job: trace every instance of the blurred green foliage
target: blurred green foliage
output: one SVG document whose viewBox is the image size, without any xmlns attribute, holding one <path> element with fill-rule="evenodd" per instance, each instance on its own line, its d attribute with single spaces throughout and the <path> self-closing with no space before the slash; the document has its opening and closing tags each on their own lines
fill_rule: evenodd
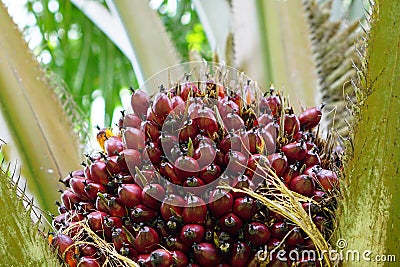
<svg viewBox="0 0 400 267">
<path fill-rule="evenodd" d="M 32 49 L 44 67 L 58 74 L 65 83 L 85 117 L 89 118 L 93 99 L 99 95 L 105 98 L 105 126 L 111 126 L 111 121 L 115 108 L 121 107 L 120 90 L 128 87 L 139 88 L 130 62 L 99 28 L 69 1 L 49 0 L 29 0 L 27 4 L 28 14 L 33 14 L 36 22 L 24 28 L 24 34 L 28 37 L 34 32 L 35 28 L 39 28 L 41 37 Z M 182 61 L 188 61 L 190 48 L 196 51 L 207 60 L 211 59 L 212 55 L 205 35 L 196 13 L 193 9 L 190 0 L 177 0 L 174 10 L 168 10 L 169 1 L 165 0 L 160 2 L 157 11 L 181 57 Z M 97 89 L 100 93 L 93 94 Z M 105 5 L 104 0 L 99 2 Z"/>
</svg>

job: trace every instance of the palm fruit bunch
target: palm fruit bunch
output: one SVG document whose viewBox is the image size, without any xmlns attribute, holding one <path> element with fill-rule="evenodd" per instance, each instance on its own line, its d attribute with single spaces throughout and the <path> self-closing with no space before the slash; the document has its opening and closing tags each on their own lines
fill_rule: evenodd
<svg viewBox="0 0 400 267">
<path fill-rule="evenodd" d="M 206 81 L 192 82 L 189 78 L 167 89 L 160 85 L 158 93 L 151 98 L 142 90 L 132 90 L 131 103 L 133 113 L 122 113 L 117 132 L 107 129 L 99 129 L 97 136 L 102 151 L 88 156 L 82 169 L 71 172 L 62 182 L 66 187 L 58 204 L 60 214 L 53 219 L 54 234 L 49 241 L 69 266 L 173 266 L 178 267 L 193 266 L 323 266 L 323 260 L 301 255 L 303 250 L 316 252 L 326 244 L 333 226 L 333 214 L 339 189 L 339 181 L 337 171 L 340 167 L 340 159 L 331 140 L 322 140 L 318 135 L 322 107 L 309 108 L 296 115 L 285 98 L 272 88 L 265 94 L 259 93 L 251 81 L 239 82 L 232 89 L 226 82 L 213 80 L 209 75 Z M 295 259 L 288 255 L 298 255 Z"/>
</svg>

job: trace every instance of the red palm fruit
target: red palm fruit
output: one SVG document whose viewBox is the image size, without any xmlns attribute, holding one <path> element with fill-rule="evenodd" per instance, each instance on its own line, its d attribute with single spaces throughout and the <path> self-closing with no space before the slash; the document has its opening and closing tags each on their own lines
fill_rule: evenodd
<svg viewBox="0 0 400 267">
<path fill-rule="evenodd" d="M 181 89 L 180 90 L 180 97 L 185 101 L 187 101 L 190 93 L 192 97 L 196 96 L 196 95 L 201 92 L 199 90 L 193 82 L 188 81 L 180 85 Z"/>
<path fill-rule="evenodd" d="M 71 172 L 69 176 L 72 177 L 84 177 L 84 170 L 82 169 L 78 170 L 76 170 Z"/>
<path fill-rule="evenodd" d="M 226 154 L 230 151 L 242 151 L 242 138 L 237 134 L 233 132 L 229 132 L 229 134 L 224 137 L 221 141 L 219 145 L 219 147 L 224 154 Z"/>
<path fill-rule="evenodd" d="M 217 265 L 220 261 L 219 253 L 217 248 L 213 244 L 204 242 L 197 244 L 193 245 L 193 251 L 196 262 L 201 266 L 213 266 Z"/>
<path fill-rule="evenodd" d="M 131 246 L 125 244 L 124 243 L 122 247 L 119 251 L 119 254 L 123 256 L 127 257 L 132 260 L 137 261 L 138 252 Z"/>
<path fill-rule="evenodd" d="M 230 266 L 233 267 L 241 267 L 246 266 L 246 265 L 250 258 L 251 254 L 251 249 L 248 244 L 242 241 L 239 241 L 233 245 L 231 249 Z"/>
<path fill-rule="evenodd" d="M 165 121 L 161 119 L 163 118 L 158 117 L 150 107 L 147 112 L 147 120 L 152 122 L 159 126 L 160 128 L 163 124 L 164 122 Z"/>
<path fill-rule="evenodd" d="M 295 228 L 291 230 L 290 234 L 288 236 L 285 241 L 288 246 L 295 246 L 300 245 L 304 243 L 304 238 L 301 232 L 300 228 L 296 227 Z"/>
<path fill-rule="evenodd" d="M 81 256 L 93 256 L 97 253 L 97 249 L 94 245 L 85 243 L 83 243 L 78 245 L 79 248 L 79 252 Z"/>
<path fill-rule="evenodd" d="M 137 256 L 137 263 L 140 265 L 138 266 L 145 267 L 152 267 L 150 259 L 150 254 L 141 254 Z"/>
<path fill-rule="evenodd" d="M 244 174 L 248 176 L 251 180 L 256 172 L 256 177 L 260 178 L 261 177 L 265 177 L 267 172 L 268 172 L 268 167 L 270 167 L 270 164 L 268 158 L 263 155 L 259 154 L 253 154 L 249 156 L 246 170 Z"/>
<path fill-rule="evenodd" d="M 154 101 L 153 102 L 152 109 L 156 116 L 160 118 L 163 122 L 165 119 L 172 110 L 173 109 L 170 97 L 165 93 L 161 92 L 163 93 L 158 93 L 155 97 Z"/>
<path fill-rule="evenodd" d="M 232 110 L 231 112 L 226 115 L 226 117 L 224 117 L 223 121 L 225 125 L 225 129 L 228 131 L 232 130 L 235 131 L 241 129 L 242 129 L 245 127 L 243 119 L 237 114 L 235 110 Z"/>
<path fill-rule="evenodd" d="M 185 205 L 183 209 L 182 216 L 183 222 L 186 224 L 195 223 L 199 224 L 203 224 L 205 222 L 207 213 L 207 208 L 206 204 L 203 199 L 195 195 L 189 194 L 185 197 Z"/>
<path fill-rule="evenodd" d="M 164 220 L 165 221 L 167 221 L 175 214 L 179 215 L 177 216 L 182 216 L 183 208 L 185 204 L 185 200 L 181 197 L 177 195 L 173 194 L 168 194 L 164 199 L 161 205 L 160 210 L 161 215 Z"/>
<path fill-rule="evenodd" d="M 121 137 L 116 136 L 112 136 L 108 138 L 107 138 L 105 142 L 104 143 L 104 147 L 106 152 L 108 156 L 118 155 L 123 149 L 124 151 L 124 145 L 122 141 Z"/>
<path fill-rule="evenodd" d="M 172 162 L 175 162 L 177 158 L 178 158 L 183 155 L 182 149 L 178 143 L 174 145 L 174 147 L 170 150 L 172 151 L 165 151 L 165 154 L 168 160 Z"/>
<path fill-rule="evenodd" d="M 177 95 L 176 95 L 172 97 L 171 100 L 172 105 L 174 114 L 180 115 L 183 114 L 185 105 L 185 101 L 183 100 L 181 96 Z"/>
<path fill-rule="evenodd" d="M 194 118 L 193 118 L 200 132 L 202 130 L 211 137 L 218 131 L 218 124 L 215 117 L 214 113 L 211 109 L 204 106 L 198 110 L 197 113 L 193 114 Z"/>
<path fill-rule="evenodd" d="M 124 143 L 128 149 L 134 149 L 139 150 L 144 148 L 145 146 L 145 133 L 140 130 L 136 128 L 131 127 L 127 127 L 123 133 L 123 139 Z"/>
<path fill-rule="evenodd" d="M 230 150 L 225 156 L 225 165 L 227 166 L 226 171 L 231 174 L 235 174 L 244 173 L 245 170 L 247 165 L 248 157 L 247 157 L 242 153 L 238 151 L 234 151 Z"/>
<path fill-rule="evenodd" d="M 77 195 L 69 189 L 63 191 L 60 197 L 63 205 L 67 210 L 71 210 L 74 209 L 74 205 L 82 201 L 82 199 Z"/>
<path fill-rule="evenodd" d="M 105 197 L 101 197 L 98 195 L 95 202 L 95 206 L 96 210 L 108 213 L 109 212 L 108 207 L 107 199 Z M 103 194 L 101 195 L 105 195 L 107 194 Z"/>
<path fill-rule="evenodd" d="M 194 116 L 197 114 L 198 110 L 202 108 L 203 104 L 203 100 L 202 99 L 198 97 L 193 97 L 195 98 L 190 98 L 190 99 L 186 101 L 190 102 L 188 104 L 188 114 L 190 114 L 190 118 L 193 119 L 197 116 Z"/>
<path fill-rule="evenodd" d="M 152 164 L 157 166 L 160 165 L 162 157 L 162 151 L 158 144 L 154 142 L 147 142 L 146 146 L 142 153 L 145 153 L 145 156 L 142 156 L 142 158 L 146 158 L 148 157 Z"/>
<path fill-rule="evenodd" d="M 134 241 L 128 237 L 129 233 L 128 235 L 123 228 L 114 228 L 112 231 L 112 241 L 114 245 L 116 250 L 119 251 L 126 245 L 131 246 L 132 244 L 130 243 Z"/>
<path fill-rule="evenodd" d="M 204 182 L 206 184 L 210 183 L 217 179 L 220 176 L 221 172 L 221 168 L 213 163 L 210 164 L 210 165 L 200 171 L 199 176 Z"/>
<path fill-rule="evenodd" d="M 307 133 L 304 133 L 304 132 L 300 130 L 301 131 L 299 131 L 294 135 L 293 136 L 294 141 L 299 142 L 300 142 L 305 139 L 306 139 L 307 135 Z"/>
<path fill-rule="evenodd" d="M 302 163 L 306 165 L 306 167 L 310 167 L 314 165 L 319 165 L 321 164 L 321 160 L 319 155 L 318 154 L 313 148 L 312 150 L 308 150 L 302 162 Z"/>
<path fill-rule="evenodd" d="M 56 249 L 58 253 L 69 266 L 76 266 L 76 262 L 75 247 L 74 242 L 71 237 L 68 236 L 63 234 L 56 234 L 51 240 L 51 245 Z"/>
<path fill-rule="evenodd" d="M 195 243 L 199 243 L 203 240 L 205 232 L 205 231 L 204 227 L 200 224 L 185 224 L 182 228 L 179 235 L 180 239 L 183 243 L 184 244 L 188 246 L 192 246 Z"/>
<path fill-rule="evenodd" d="M 84 178 L 71 178 L 69 181 L 69 183 L 70 187 L 75 194 L 81 199 L 83 200 L 87 200 L 89 199 L 84 189 L 85 189 L 85 183 L 86 179 Z"/>
<path fill-rule="evenodd" d="M 165 189 L 159 184 L 154 183 L 150 183 L 145 186 L 142 191 L 141 198 L 143 203 L 148 206 L 151 207 L 158 209 L 160 207 L 161 203 L 165 196 Z"/>
<path fill-rule="evenodd" d="M 109 174 L 108 172 L 106 163 L 103 161 L 94 161 L 90 166 L 90 172 L 91 180 L 92 180 L 97 183 L 104 185 L 107 185 L 109 181 Z"/>
<path fill-rule="evenodd" d="M 241 229 L 243 225 L 243 221 L 236 215 L 233 213 L 231 212 L 224 215 L 224 216 L 219 219 L 219 225 L 222 230 L 230 234 L 232 234 L 236 233 L 239 229 Z"/>
<path fill-rule="evenodd" d="M 270 228 L 270 232 L 272 237 L 280 239 L 283 239 L 289 231 L 290 230 L 288 225 L 285 220 L 284 222 L 275 222 Z"/>
<path fill-rule="evenodd" d="M 69 187 L 69 182 L 71 178 L 84 178 L 88 179 L 85 176 L 83 169 L 82 171 L 81 171 L 78 173 L 83 175 L 73 175 L 73 172 L 70 172 L 67 176 L 62 179 L 59 180 L 59 182 L 64 183 L 62 184 L 68 187 Z"/>
<path fill-rule="evenodd" d="M 139 230 L 134 241 L 134 245 L 136 249 L 139 253 L 149 253 L 153 251 L 158 245 L 160 243 L 160 239 L 158 234 L 154 228 L 148 226 L 144 226 L 139 229 Z"/>
<path fill-rule="evenodd" d="M 321 207 L 313 203 L 309 202 L 306 202 L 302 204 L 303 209 L 305 210 L 307 214 L 312 214 L 310 215 L 316 214 L 320 212 L 321 212 Z"/>
<path fill-rule="evenodd" d="M 229 113 L 233 112 L 237 113 L 239 109 L 239 107 L 234 101 L 230 100 L 228 100 L 221 102 L 222 101 L 218 101 L 218 110 L 222 118 L 225 118 Z"/>
<path fill-rule="evenodd" d="M 325 217 L 317 215 L 313 219 L 313 221 L 316 226 L 321 233 L 324 233 L 327 227 L 328 221 Z"/>
<path fill-rule="evenodd" d="M 314 193 L 315 189 L 314 179 L 310 176 L 302 174 L 302 175 L 297 176 L 292 179 L 289 185 L 289 187 L 291 190 L 303 195 L 311 197 Z"/>
<path fill-rule="evenodd" d="M 161 162 L 160 167 L 160 174 L 168 179 L 171 183 L 179 185 L 182 185 L 182 179 L 185 179 L 182 177 L 178 176 L 173 165 L 171 163 L 167 162 Z"/>
<path fill-rule="evenodd" d="M 258 222 L 252 222 L 247 225 L 245 232 L 246 240 L 249 241 L 252 245 L 256 247 L 264 245 L 269 241 L 271 234 L 266 225 Z"/>
<path fill-rule="evenodd" d="M 148 95 L 143 91 L 141 89 L 137 89 L 139 90 L 132 91 L 133 93 L 131 97 L 131 106 L 135 113 L 142 117 L 146 115 L 148 107 L 149 107 L 150 100 Z"/>
<path fill-rule="evenodd" d="M 52 224 L 54 228 L 58 230 L 64 228 L 66 228 L 67 221 L 69 216 L 69 213 L 68 212 L 60 214 L 55 217 L 53 217 Z"/>
<path fill-rule="evenodd" d="M 92 212 L 87 215 L 87 220 L 88 224 L 92 231 L 99 235 L 102 235 L 104 227 L 103 228 L 104 220 L 105 216 L 107 216 L 107 213 L 99 211 L 94 211 L 96 212 Z"/>
<path fill-rule="evenodd" d="M 273 93 L 273 89 L 271 89 L 270 92 L 271 95 L 267 97 L 265 99 L 268 106 L 269 107 L 263 108 L 262 112 L 268 112 L 270 109 L 272 116 L 279 116 L 281 108 L 281 102 L 278 95 L 274 94 Z"/>
<path fill-rule="evenodd" d="M 320 184 L 324 190 L 329 191 L 335 189 L 339 189 L 339 180 L 334 172 L 330 170 L 324 169 L 320 169 L 317 173 L 316 171 L 316 176 Z"/>
<path fill-rule="evenodd" d="M 208 137 L 201 134 L 199 134 L 192 140 L 194 147 L 198 147 L 200 144 L 201 143 L 205 144 L 206 143 L 210 145 L 213 145 L 214 143 L 211 138 Z"/>
<path fill-rule="evenodd" d="M 278 177 L 282 177 L 282 176 L 285 172 L 288 164 L 287 157 L 282 153 L 275 153 L 268 156 L 268 159 L 271 165 L 271 167 L 275 172 Z"/>
<path fill-rule="evenodd" d="M 110 197 L 107 202 L 109 213 L 111 216 L 116 217 L 124 217 L 127 213 L 127 211 L 125 205 L 121 202 L 119 198 L 114 197 Z M 98 192 L 98 196 L 100 196 L 103 194 L 99 193 Z"/>
<path fill-rule="evenodd" d="M 111 241 L 112 235 L 112 230 L 116 228 L 122 228 L 123 222 L 120 217 L 111 217 L 107 215 L 104 218 L 102 229 L 104 230 L 104 234 L 105 236 L 108 241 Z"/>
<path fill-rule="evenodd" d="M 140 223 L 148 222 L 158 217 L 158 212 L 155 210 L 143 204 L 138 204 L 132 208 L 130 212 L 130 217 L 132 220 L 132 222 L 139 223 Z"/>
<path fill-rule="evenodd" d="M 299 175 L 299 168 L 297 164 L 291 164 L 286 170 L 282 177 L 285 184 L 288 186 L 293 178 Z"/>
<path fill-rule="evenodd" d="M 189 119 L 187 119 L 182 126 L 179 131 L 179 136 L 178 136 L 180 144 L 181 143 L 183 143 L 188 142 L 189 138 L 193 140 L 197 135 L 198 134 L 198 130 L 196 125 L 193 120 Z"/>
<path fill-rule="evenodd" d="M 221 169 L 225 167 L 224 158 L 225 160 L 225 155 L 220 149 L 216 149 L 216 153 L 215 162 L 218 166 L 220 166 Z"/>
<path fill-rule="evenodd" d="M 276 149 L 276 139 L 278 135 L 277 133 L 278 131 L 279 126 L 276 122 L 272 122 L 264 126 L 260 127 L 259 131 L 262 138 L 264 139 L 265 147 L 266 154 L 269 155 L 274 153 Z"/>
<path fill-rule="evenodd" d="M 181 251 L 177 250 L 172 250 L 174 251 L 170 251 L 174 260 L 174 265 L 172 266 L 179 267 L 187 267 L 189 263 L 189 261 L 186 255 L 186 254 Z"/>
<path fill-rule="evenodd" d="M 119 154 L 117 162 L 121 170 L 125 172 L 130 171 L 131 173 L 135 173 L 135 167 L 141 168 L 142 167 L 142 163 L 141 154 L 138 150 L 132 149 L 125 149 Z"/>
<path fill-rule="evenodd" d="M 202 188 L 198 188 L 205 185 L 204 181 L 201 178 L 193 176 L 188 178 L 183 182 L 184 190 L 187 193 L 196 194 L 200 195 L 200 194 L 204 193 Z"/>
<path fill-rule="evenodd" d="M 320 202 L 328 198 L 328 196 L 325 191 L 317 190 L 315 190 L 313 198 L 315 201 Z"/>
<path fill-rule="evenodd" d="M 164 249 L 157 249 L 150 253 L 150 260 L 152 267 L 169 267 L 173 266 L 174 262 L 174 260 L 172 254 L 168 251 Z"/>
<path fill-rule="evenodd" d="M 267 244 L 267 247 L 268 251 L 272 251 L 273 250 L 279 246 L 283 246 L 281 247 L 284 248 L 284 244 L 285 243 L 281 244 L 281 240 L 277 239 L 278 238 L 271 237 Z"/>
<path fill-rule="evenodd" d="M 174 235 L 171 235 L 164 239 L 166 247 L 170 250 L 178 250 L 184 252 L 187 256 L 190 252 L 190 246 L 185 245 L 180 238 Z"/>
<path fill-rule="evenodd" d="M 296 136 L 298 133 L 300 128 L 300 124 L 298 119 L 296 115 L 292 114 L 285 114 L 284 117 L 284 131 L 285 135 L 290 136 Z"/>
<path fill-rule="evenodd" d="M 156 230 L 163 239 L 167 238 L 170 234 L 168 231 L 168 228 L 166 222 L 160 218 L 158 218 L 153 224 Z"/>
<path fill-rule="evenodd" d="M 237 189 L 255 189 L 254 183 L 249 179 L 249 177 L 243 174 L 235 178 L 235 179 L 232 184 L 233 187 Z M 233 192 L 231 193 L 234 198 L 238 198 L 246 196 L 246 193 L 240 192 Z"/>
<path fill-rule="evenodd" d="M 322 103 L 321 107 L 315 107 L 309 108 L 302 112 L 298 117 L 300 122 L 301 127 L 306 130 L 311 129 L 317 126 L 319 123 L 321 119 L 322 115 L 321 109 L 325 106 Z"/>
<path fill-rule="evenodd" d="M 209 198 L 209 202 L 208 206 L 210 213 L 214 216 L 218 218 L 222 217 L 225 214 L 232 211 L 233 204 L 234 200 L 232 195 L 228 192 L 222 189 L 217 189 L 212 191 Z"/>
<path fill-rule="evenodd" d="M 199 164 L 194 158 L 187 156 L 184 155 L 175 160 L 174 169 L 175 172 L 179 177 L 186 178 L 193 176 L 197 176 L 200 169 Z"/>
<path fill-rule="evenodd" d="M 282 215 L 278 213 L 273 211 L 269 211 L 269 217 L 275 222 L 283 222 L 285 219 L 286 218 Z"/>
<path fill-rule="evenodd" d="M 179 140 L 177 136 L 169 134 L 164 133 L 166 132 L 161 132 L 161 136 L 159 137 L 158 142 L 159 145 L 166 154 L 167 151 L 171 151 L 175 144 L 179 143 Z"/>
<path fill-rule="evenodd" d="M 142 202 L 142 188 L 135 184 L 121 184 L 118 188 L 118 193 L 119 201 L 123 204 L 128 208 L 131 208 L 138 204 Z"/>
<path fill-rule="evenodd" d="M 304 170 L 303 174 L 310 176 L 316 179 L 317 177 L 316 178 L 316 173 L 320 171 L 321 170 L 323 169 L 320 166 L 316 165 L 309 167 L 308 168 Z"/>
<path fill-rule="evenodd" d="M 272 115 L 267 113 L 264 113 L 260 115 L 257 119 L 257 125 L 264 126 L 272 122 L 274 122 L 273 117 Z"/>
<path fill-rule="evenodd" d="M 210 145 L 205 141 L 204 142 L 202 141 L 199 145 L 199 147 L 194 151 L 193 158 L 197 160 L 198 163 L 201 170 L 205 168 L 211 164 L 215 159 L 216 155 L 216 150 L 214 146 Z"/>
<path fill-rule="evenodd" d="M 154 122 L 148 120 L 143 122 L 142 123 L 140 129 L 143 133 L 144 132 L 146 140 L 150 140 L 149 139 L 153 142 L 156 142 L 160 136 L 161 134 L 159 128 L 159 126 Z"/>
<path fill-rule="evenodd" d="M 305 157 L 307 153 L 307 150 L 306 145 L 304 141 L 300 141 L 302 142 L 293 142 L 286 145 L 281 148 L 281 150 L 286 156 L 290 163 L 291 162 L 302 161 Z"/>
<path fill-rule="evenodd" d="M 265 143 L 263 137 L 261 136 L 259 131 L 255 131 L 253 127 L 252 130 L 246 132 L 245 136 L 245 140 L 248 140 L 248 149 L 251 154 L 262 154 L 264 150 L 265 146 Z"/>
<path fill-rule="evenodd" d="M 130 113 L 132 114 L 126 114 L 126 116 L 124 111 L 120 113 L 122 113 L 122 117 L 120 119 L 118 125 L 120 128 L 121 129 L 123 127 L 129 127 L 140 128 L 142 121 L 140 117 L 136 114 Z"/>
<path fill-rule="evenodd" d="M 118 162 L 119 158 L 120 157 L 115 155 L 113 156 L 107 156 L 103 155 L 104 160 L 107 166 L 107 168 L 108 172 L 112 175 L 113 174 L 118 174 L 122 171 L 121 170 L 120 166 Z"/>
<path fill-rule="evenodd" d="M 84 186 L 84 190 L 89 199 L 93 200 L 97 198 L 97 194 L 98 192 L 102 193 L 106 193 L 107 192 L 107 188 L 104 185 L 92 182 L 92 181 L 87 180 L 84 182 L 85 188 Z"/>
<path fill-rule="evenodd" d="M 256 201 L 252 198 L 248 196 L 245 196 L 240 198 L 236 198 L 233 205 L 233 213 L 234 213 L 238 216 L 244 221 L 248 221 L 249 220 L 256 214 L 257 210 L 257 206 Z"/>
</svg>

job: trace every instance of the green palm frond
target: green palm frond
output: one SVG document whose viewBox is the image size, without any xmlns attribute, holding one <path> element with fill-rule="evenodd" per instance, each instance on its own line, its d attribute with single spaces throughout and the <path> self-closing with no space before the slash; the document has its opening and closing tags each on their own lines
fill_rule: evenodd
<svg viewBox="0 0 400 267">
<path fill-rule="evenodd" d="M 137 82 L 133 73 L 130 61 L 120 50 L 124 51 L 124 47 L 117 47 L 109 37 L 82 11 L 69 1 L 56 1 L 59 6 L 57 11 L 49 9 L 49 0 L 39 1 L 42 7 L 40 11 L 32 7 L 38 3 L 28 2 L 28 11 L 36 17 L 36 24 L 27 27 L 23 32 L 27 33 L 35 27 L 39 27 L 43 38 L 39 45 L 33 49 L 34 54 L 38 56 L 44 67 L 49 68 L 64 80 L 68 89 L 71 93 L 75 101 L 86 116 L 90 117 L 91 104 L 94 99 L 93 91 L 99 90 L 101 96 L 106 99 L 105 126 L 110 126 L 113 114 L 115 108 L 122 105 L 119 93 L 122 88 L 137 87 Z"/>
<path fill-rule="evenodd" d="M 398 255 L 400 230 L 398 226 L 400 215 L 400 189 L 398 185 L 400 154 L 400 133 L 399 129 L 400 121 L 400 63 L 398 59 L 400 55 L 399 39 L 400 33 L 400 28 L 392 25 L 400 25 L 400 19 L 398 15 L 400 11 L 400 2 L 381 0 L 375 4 L 372 20 L 366 46 L 361 48 L 361 57 L 362 67 L 357 74 L 357 104 L 351 106 L 356 122 L 351 132 L 351 138 L 348 142 L 347 157 L 348 157 L 345 168 L 346 179 L 342 182 L 344 197 L 339 215 L 339 228 L 337 232 L 337 237 L 346 239 L 348 243 L 347 250 L 355 249 L 360 252 L 367 251 L 372 251 L 371 259 L 377 255 Z M 362 266 L 378 266 L 375 261 L 363 261 Z M 349 261 L 345 262 L 345 266 L 358 266 L 356 262 Z M 386 262 L 381 266 L 395 266 L 390 262 Z"/>
<path fill-rule="evenodd" d="M 11 170 L 10 165 L 2 161 L 0 171 L 0 220 L 1 234 L 0 251 L 1 265 L 6 264 L 9 266 L 47 266 L 51 267 L 60 266 L 55 254 L 51 252 L 50 248 L 46 241 L 46 233 L 39 230 L 40 226 L 41 216 L 40 212 L 35 208 L 32 199 L 27 198 L 25 190 L 19 187 L 18 183 L 20 176 L 16 170 Z M 36 223 L 32 222 L 31 215 L 38 222 Z"/>
<path fill-rule="evenodd" d="M 18 161 L 22 166 L 22 175 L 26 178 L 30 192 L 34 194 L 42 209 L 47 210 L 55 210 L 54 201 L 59 198 L 58 193 L 46 188 L 55 188 L 59 186 L 58 179 L 74 169 L 79 167 L 82 148 L 77 139 L 71 122 L 53 89 L 49 84 L 44 71 L 40 67 L 27 46 L 20 33 L 16 28 L 5 7 L 0 5 L 0 23 L 2 30 L 0 37 L 0 105 L 1 117 L 5 120 L 0 129 L 0 135 L 7 143 L 3 151 L 8 162 Z M 82 131 L 82 127 L 75 131 Z M 63 104 L 68 106 L 67 101 Z"/>
</svg>

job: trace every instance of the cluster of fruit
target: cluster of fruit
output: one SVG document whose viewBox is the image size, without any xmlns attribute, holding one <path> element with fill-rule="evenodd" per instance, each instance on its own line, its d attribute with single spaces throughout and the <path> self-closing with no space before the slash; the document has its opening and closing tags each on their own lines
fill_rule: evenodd
<svg viewBox="0 0 400 267">
<path fill-rule="evenodd" d="M 312 239 L 298 226 L 278 211 L 273 211 L 245 192 L 247 190 L 269 192 L 272 200 L 277 190 L 276 183 L 285 186 L 303 199 L 301 203 L 321 233 L 330 222 L 326 212 L 332 206 L 332 192 L 339 190 L 339 182 L 316 130 L 321 118 L 321 108 L 308 108 L 297 117 L 290 107 L 285 107 L 284 99 L 273 90 L 259 97 L 249 83 L 242 85 L 240 89 L 231 90 L 210 80 L 203 83 L 184 82 L 170 89 L 161 88 L 151 101 L 148 95 L 140 90 L 133 91 L 131 101 L 133 113 L 123 114 L 118 124 L 119 130 L 116 136 L 108 129 L 100 129 L 97 138 L 104 152 L 89 156 L 84 168 L 73 172 L 62 181 L 68 188 L 61 194 L 60 214 L 54 218 L 53 225 L 57 232 L 51 239 L 51 243 L 70 266 L 99 266 L 109 261 L 112 255 L 95 241 L 99 238 L 112 245 L 111 250 L 143 266 L 291 266 L 292 262 L 300 266 L 320 265 L 315 259 L 302 258 L 283 261 L 275 255 L 282 250 L 288 251 L 316 250 Z M 260 251 L 271 254 L 267 259 L 260 258 Z"/>
</svg>

